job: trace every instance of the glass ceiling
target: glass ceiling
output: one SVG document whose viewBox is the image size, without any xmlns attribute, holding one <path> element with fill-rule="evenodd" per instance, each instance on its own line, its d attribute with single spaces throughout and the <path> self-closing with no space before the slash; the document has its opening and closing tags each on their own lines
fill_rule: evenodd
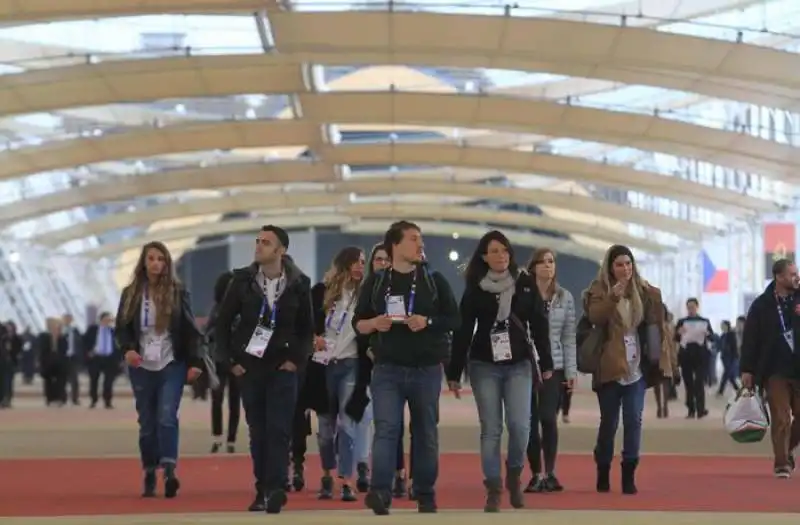
<svg viewBox="0 0 800 525">
<path fill-rule="evenodd" d="M 14 74 L 25 70 L 86 62 L 97 62 L 182 54 L 189 48 L 193 55 L 264 53 L 256 20 L 251 16 L 159 15 L 29 25 L 0 29 L 0 74 Z M 163 100 L 152 104 L 120 104 L 17 116 L 0 120 L 0 151 L 79 137 L 100 136 L 168 122 L 269 118 L 291 105 L 290 96 L 267 96 L 256 93 L 218 99 Z M 800 3 L 795 0 L 756 1 L 746 8 L 691 21 L 648 18 L 646 10 L 640 18 L 636 8 L 642 2 L 628 2 L 623 12 L 637 18 L 630 23 L 663 31 L 716 39 L 741 40 L 753 44 L 792 50 L 797 45 L 798 23 L 793 22 L 800 13 Z M 241 160 L 247 152 L 214 151 L 108 162 L 34 175 L 19 181 L 0 182 L 0 204 L 36 197 L 111 177 L 135 176 L 187 165 L 201 166 Z M 612 89 L 570 97 L 569 104 L 648 114 L 658 111 L 660 116 L 719 129 L 731 129 L 727 113 L 721 110 L 720 102 L 682 92 L 642 86 L 617 86 Z M 681 164 L 681 159 L 632 149 L 565 139 L 550 140 L 548 146 L 555 153 L 642 167 L 671 175 Z M 591 16 L 594 22 L 619 24 L 620 0 L 526 0 L 514 3 L 511 16 L 550 16 L 581 20 Z M 458 88 L 464 91 L 511 88 L 577 80 L 555 75 L 499 70 L 458 71 L 450 68 L 451 77 L 471 77 Z M 421 10 L 478 14 L 501 14 L 507 4 L 501 0 L 456 3 L 452 0 L 419 0 L 392 3 L 395 10 Z M 73 210 L 19 223 L 10 229 L 16 235 L 24 237 L 88 219 L 87 211 Z M 292 3 L 297 10 L 330 11 L 361 9 L 386 9 L 386 3 L 301 0 Z M 166 194 L 158 198 L 140 198 L 107 207 L 107 214 L 119 209 L 132 210 L 176 197 Z M 520 134 L 514 141 L 517 147 L 529 147 L 541 139 Z M 712 225 L 722 220 L 719 213 L 705 213 L 695 219 Z M 776 188 L 761 184 L 754 196 L 771 197 Z M 677 204 L 665 201 L 659 208 L 671 210 Z M 674 2 L 680 10 L 693 2 Z M 638 206 L 642 198 L 636 197 L 629 205 Z"/>
</svg>

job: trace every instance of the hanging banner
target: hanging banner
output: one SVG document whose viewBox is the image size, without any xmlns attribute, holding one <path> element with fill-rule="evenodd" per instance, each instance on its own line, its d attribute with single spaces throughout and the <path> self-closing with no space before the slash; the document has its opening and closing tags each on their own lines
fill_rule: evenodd
<svg viewBox="0 0 800 525">
<path fill-rule="evenodd" d="M 792 223 L 765 223 L 763 233 L 764 245 L 763 249 L 764 255 L 764 274 L 768 280 L 772 278 L 772 265 L 778 260 L 785 258 L 795 261 L 796 243 L 796 226 Z"/>
</svg>

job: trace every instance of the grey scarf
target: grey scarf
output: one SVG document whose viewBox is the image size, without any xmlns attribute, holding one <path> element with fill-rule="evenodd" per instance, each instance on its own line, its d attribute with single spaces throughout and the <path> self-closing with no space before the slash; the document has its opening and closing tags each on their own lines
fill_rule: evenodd
<svg viewBox="0 0 800 525">
<path fill-rule="evenodd" d="M 505 272 L 500 273 L 489 270 L 486 275 L 479 283 L 479 287 L 486 292 L 499 295 L 498 306 L 498 311 L 496 317 L 497 321 L 502 322 L 507 321 L 511 313 L 511 306 L 512 300 L 515 290 L 515 279 L 507 269 Z"/>
</svg>

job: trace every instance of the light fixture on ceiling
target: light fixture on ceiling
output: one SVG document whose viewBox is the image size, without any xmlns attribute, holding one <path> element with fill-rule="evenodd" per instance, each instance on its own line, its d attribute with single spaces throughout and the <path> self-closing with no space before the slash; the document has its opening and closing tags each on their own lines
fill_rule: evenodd
<svg viewBox="0 0 800 525">
<path fill-rule="evenodd" d="M 11 263 L 16 263 L 20 262 L 21 258 L 21 255 L 16 251 L 11 251 L 8 255 L 8 261 Z"/>
<path fill-rule="evenodd" d="M 451 262 L 455 262 L 459 260 L 459 254 L 456 250 L 451 250 L 448 255 L 448 257 Z"/>
<path fill-rule="evenodd" d="M 248 119 L 255 119 L 257 115 L 256 116 L 256 112 L 254 108 L 248 108 L 245 113 L 245 117 Z"/>
<path fill-rule="evenodd" d="M 184 114 L 186 112 L 186 108 L 184 104 L 179 104 L 175 105 L 175 111 L 180 114 Z"/>
<path fill-rule="evenodd" d="M 453 232 L 452 234 L 452 238 L 455 240 L 459 239 L 460 236 L 458 232 Z"/>
</svg>

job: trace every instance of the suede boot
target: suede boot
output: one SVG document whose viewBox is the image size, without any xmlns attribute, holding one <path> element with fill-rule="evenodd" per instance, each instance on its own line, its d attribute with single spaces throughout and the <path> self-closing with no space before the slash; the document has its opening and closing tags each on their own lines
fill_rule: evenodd
<svg viewBox="0 0 800 525">
<path fill-rule="evenodd" d="M 597 468 L 596 491 L 600 493 L 606 493 L 610 491 L 610 465 L 604 465 L 598 464 Z"/>
<path fill-rule="evenodd" d="M 524 508 L 524 497 L 521 484 L 521 479 L 522 467 L 508 467 L 507 465 L 505 484 L 509 494 L 510 503 L 513 508 L 518 509 Z"/>
<path fill-rule="evenodd" d="M 623 494 L 633 495 L 639 493 L 635 483 L 635 472 L 638 465 L 638 460 L 624 460 L 621 465 L 622 473 L 621 475 L 622 489 Z"/>
<path fill-rule="evenodd" d="M 502 483 L 500 479 L 488 479 L 483 481 L 486 489 L 486 502 L 484 508 L 484 512 L 491 513 L 499 512 L 500 508 L 500 503 L 502 488 Z"/>
</svg>

